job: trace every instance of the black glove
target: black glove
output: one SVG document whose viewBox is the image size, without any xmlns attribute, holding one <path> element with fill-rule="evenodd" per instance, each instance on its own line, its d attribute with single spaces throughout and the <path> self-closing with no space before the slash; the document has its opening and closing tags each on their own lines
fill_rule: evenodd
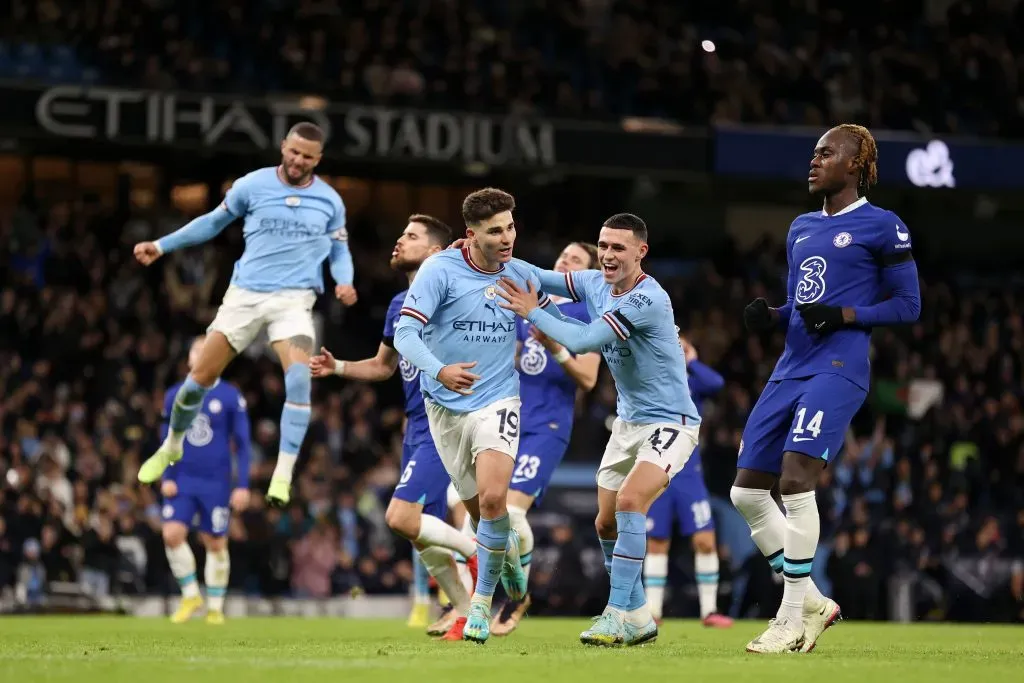
<svg viewBox="0 0 1024 683">
<path fill-rule="evenodd" d="M 845 327 L 842 308 L 823 304 L 803 304 L 797 306 L 808 334 L 824 335 L 833 333 Z"/>
<path fill-rule="evenodd" d="M 777 324 L 774 315 L 765 298 L 757 298 L 745 307 L 743 316 L 745 325 L 748 331 L 755 333 L 766 331 L 771 329 Z"/>
</svg>

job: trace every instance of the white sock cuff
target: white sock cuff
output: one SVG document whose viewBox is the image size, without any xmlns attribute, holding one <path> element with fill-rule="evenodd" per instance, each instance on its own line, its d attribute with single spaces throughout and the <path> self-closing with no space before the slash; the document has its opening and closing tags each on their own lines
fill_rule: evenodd
<svg viewBox="0 0 1024 683">
<path fill-rule="evenodd" d="M 756 489 L 732 486 L 730 492 L 730 498 L 738 510 L 743 505 L 759 505 L 772 500 L 770 491 L 766 489 Z"/>
<path fill-rule="evenodd" d="M 695 553 L 695 560 L 694 565 L 696 573 L 701 574 L 713 574 L 719 572 L 719 556 L 715 553 Z"/>
<path fill-rule="evenodd" d="M 462 503 L 462 502 L 455 488 L 452 484 L 449 484 L 446 495 L 447 497 L 447 504 L 449 508 L 454 508 Z"/>
<path fill-rule="evenodd" d="M 165 546 L 166 555 L 173 575 L 179 579 L 185 578 L 191 575 L 195 576 L 196 568 L 195 557 L 187 541 L 173 548 Z"/>
<path fill-rule="evenodd" d="M 646 577 L 663 577 L 667 576 L 669 559 L 667 554 L 652 554 L 648 553 L 644 559 L 643 574 Z"/>
<path fill-rule="evenodd" d="M 507 506 L 508 513 L 511 527 L 518 532 L 520 539 L 520 553 L 523 554 L 531 553 L 534 547 L 534 534 L 528 520 L 527 510 L 517 506 Z"/>
<path fill-rule="evenodd" d="M 438 546 L 458 552 L 466 556 L 473 554 L 476 550 L 476 545 L 473 539 L 448 524 L 439 518 L 431 515 L 423 514 L 420 519 L 420 532 L 415 542 L 430 546 Z"/>
<path fill-rule="evenodd" d="M 451 552 L 444 548 L 437 546 L 430 546 L 418 551 L 421 560 L 424 566 L 433 577 L 438 570 L 442 570 L 446 568 L 450 568 L 450 562 L 453 556 Z"/>
<path fill-rule="evenodd" d="M 816 496 L 815 491 L 810 491 L 794 494 L 786 494 L 782 495 L 782 500 L 787 512 L 791 512 L 805 509 L 813 506 L 816 510 Z"/>
</svg>

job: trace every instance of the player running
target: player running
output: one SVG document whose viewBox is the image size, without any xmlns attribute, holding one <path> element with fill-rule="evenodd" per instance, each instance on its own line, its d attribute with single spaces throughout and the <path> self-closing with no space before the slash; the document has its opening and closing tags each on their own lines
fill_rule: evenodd
<svg viewBox="0 0 1024 683">
<path fill-rule="evenodd" d="M 244 219 L 245 250 L 236 264 L 232 278 L 199 357 L 176 396 L 170 418 L 170 429 L 164 443 L 141 467 L 137 478 L 144 483 L 157 481 L 168 466 L 182 458 L 183 440 L 205 397 L 232 359 L 252 342 L 264 326 L 284 372 L 286 399 L 280 422 L 280 449 L 267 496 L 268 502 L 281 507 L 289 502 L 292 474 L 310 419 L 311 386 L 309 360 L 314 348 L 315 332 L 311 312 L 317 294 L 323 291 L 322 264 L 326 257 L 336 284 L 335 295 L 346 307 L 355 303 L 357 296 L 352 285 L 353 265 L 347 242 L 344 204 L 334 188 L 312 174 L 322 156 L 324 137 L 322 130 L 309 122 L 295 125 L 281 144 L 282 165 L 259 169 L 235 181 L 220 206 L 160 240 L 135 244 L 134 255 L 139 262 L 148 267 L 166 253 L 209 241 L 238 218 Z"/>
<path fill-rule="evenodd" d="M 223 608 L 230 570 L 226 536 L 231 508 L 238 512 L 247 508 L 249 500 L 250 425 L 244 398 L 233 385 L 216 379 L 185 436 L 183 448 L 190 457 L 165 471 L 161 487 L 164 500 L 162 515 L 164 520 L 162 532 L 169 565 L 181 589 L 183 599 L 171 619 L 173 623 L 185 623 L 203 606 L 196 575 L 196 560 L 187 540 L 189 529 L 197 518 L 200 538 L 206 550 L 205 581 L 209 603 L 205 622 L 218 625 L 224 623 Z M 168 390 L 165 396 L 161 437 L 165 439 L 174 398 L 181 383 Z M 190 347 L 188 362 L 190 369 L 199 360 L 205 340 L 199 336 Z M 237 482 L 232 490 L 231 446 L 233 441 L 237 460 Z"/>
<path fill-rule="evenodd" d="M 459 579 L 451 550 L 470 556 L 471 572 L 475 563 L 476 542 L 446 523 L 446 492 L 450 480 L 431 437 L 419 381 L 419 370 L 399 355 L 394 346 L 395 329 L 408 289 L 393 298 L 386 315 L 383 338 L 375 357 L 354 362 L 338 361 L 325 349 L 310 361 L 313 377 L 336 375 L 355 380 L 377 382 L 389 379 L 399 367 L 404 387 L 407 422 L 403 444 L 402 475 L 386 512 L 386 521 L 392 530 L 412 542 L 423 565 L 447 595 L 458 615 L 465 616 L 469 609 L 469 595 Z M 446 247 L 451 240 L 451 228 L 437 218 L 415 213 L 410 218 L 392 253 L 390 267 L 405 273 L 411 286 L 425 260 Z M 433 635 L 444 635 L 446 640 L 462 640 L 462 629 L 455 627 L 453 618 L 433 627 L 427 630 Z M 425 613 L 428 607 L 429 589 L 421 578 L 414 609 Z"/>
<path fill-rule="evenodd" d="M 667 490 L 651 504 L 647 517 L 647 553 L 644 565 L 644 574 L 648 606 L 655 620 L 660 624 L 662 619 L 665 588 L 667 582 L 669 553 L 674 521 L 678 521 L 681 535 L 690 537 L 694 553 L 694 567 L 698 590 L 700 616 L 705 627 L 727 628 L 732 626 L 732 619 L 717 612 L 719 572 L 719 561 L 715 531 L 707 487 L 704 482 L 698 446 L 681 472 L 673 478 Z M 724 378 L 713 369 L 699 360 L 696 348 L 680 335 L 679 339 L 686 361 L 689 387 L 694 401 L 698 406 L 706 398 L 720 391 L 724 385 Z"/>
<path fill-rule="evenodd" d="M 920 295 L 917 268 L 912 256 L 910 231 L 895 213 L 871 205 L 864 195 L 877 181 L 877 146 L 868 129 L 845 123 L 827 132 L 817 143 L 811 162 L 808 183 L 810 194 L 823 199 L 823 210 L 798 216 L 791 225 L 786 244 L 789 269 L 786 304 L 774 309 L 761 297 L 744 308 L 745 327 L 757 333 L 781 327 L 786 331 L 785 347 L 773 373 L 748 418 L 741 442 L 731 500 L 750 525 L 752 538 L 776 572 L 783 573 L 785 584 L 781 607 L 767 630 L 746 646 L 751 653 L 811 652 L 819 635 L 840 617 L 840 606 L 820 593 L 810 578 L 820 530 L 815 490 L 822 469 L 837 456 L 850 422 L 866 397 L 869 385 L 870 334 L 872 327 L 914 322 L 920 314 Z M 785 514 L 779 508 L 768 491 L 779 482 Z"/>
<path fill-rule="evenodd" d="M 507 278 L 501 281 L 503 306 L 523 317 L 575 354 L 600 350 L 612 374 L 618 392 L 616 420 L 597 474 L 599 508 L 596 525 L 612 583 L 608 605 L 592 627 L 580 635 L 582 643 L 608 646 L 644 644 L 657 638 L 658 628 L 646 604 L 641 576 L 646 547 L 646 514 L 651 503 L 685 465 L 697 443 L 700 419 L 688 388 L 685 363 L 668 294 L 640 268 L 647 251 L 647 226 L 633 214 L 616 214 L 605 221 L 598 244 L 601 269 L 560 274 L 542 270 L 537 273 L 545 290 L 587 303 L 593 322 L 585 324 L 540 310 L 531 282 L 525 290 Z"/>
<path fill-rule="evenodd" d="M 521 318 L 517 322 L 517 334 L 521 344 L 519 356 L 520 391 L 522 402 L 522 433 L 517 464 L 512 476 L 508 498 L 508 512 L 513 525 L 520 533 L 521 562 L 528 577 L 534 541 L 532 529 L 527 519 L 527 512 L 535 502 L 539 503 L 545 489 L 566 451 L 571 436 L 577 390 L 590 391 L 596 384 L 601 355 L 594 353 L 574 355 Z M 566 246 L 555 263 L 554 272 L 564 273 L 595 268 L 597 264 L 597 247 L 590 244 L 574 242 Z M 531 605 L 529 594 L 519 601 L 509 599 L 495 615 L 490 628 L 492 635 L 502 636 L 512 632 Z M 562 298 L 550 297 L 562 314 L 586 322 L 591 321 L 585 304 Z"/>
<path fill-rule="evenodd" d="M 465 248 L 445 250 L 425 262 L 411 286 L 395 330 L 395 347 L 420 373 L 430 431 L 442 461 L 471 518 L 476 522 L 478 577 L 464 629 L 464 639 L 482 643 L 488 639 L 491 603 L 499 574 L 510 599 L 523 599 L 527 580 L 519 560 L 519 534 L 511 528 L 506 502 L 520 437 L 519 376 L 515 369 L 516 316 L 501 309 L 497 300 L 499 279 L 509 277 L 538 284 L 532 266 L 511 257 L 517 232 L 512 213 L 516 203 L 511 195 L 489 187 L 471 194 L 464 201 L 462 210 L 468 237 Z"/>
</svg>

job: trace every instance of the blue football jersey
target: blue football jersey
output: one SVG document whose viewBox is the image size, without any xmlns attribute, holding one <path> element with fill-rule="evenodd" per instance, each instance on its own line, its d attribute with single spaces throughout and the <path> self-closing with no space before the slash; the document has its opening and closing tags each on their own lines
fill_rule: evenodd
<svg viewBox="0 0 1024 683">
<path fill-rule="evenodd" d="M 912 245 L 909 230 L 896 214 L 873 205 L 862 198 L 837 215 L 829 216 L 821 211 L 804 214 L 794 220 L 787 236 L 787 253 L 789 269 L 787 288 L 788 301 L 795 304 L 790 311 L 784 350 L 770 380 L 798 379 L 820 374 L 839 374 L 867 391 L 869 386 L 870 366 L 869 355 L 870 329 L 856 326 L 842 329 L 823 337 L 807 333 L 797 305 L 816 303 L 844 307 L 863 307 L 879 303 L 889 294 L 884 287 L 882 270 L 894 259 L 909 253 Z"/>
<path fill-rule="evenodd" d="M 690 394 L 683 351 L 680 345 L 671 301 L 668 295 L 653 278 L 641 272 L 632 288 L 621 294 L 613 294 L 611 285 L 605 282 L 600 271 L 588 270 L 563 274 L 538 270 L 537 275 L 548 293 L 569 296 L 575 301 L 586 301 L 592 321 L 587 327 L 575 321 L 571 325 L 557 319 L 544 311 L 533 311 L 529 317 L 540 329 L 573 350 L 600 350 L 616 384 L 618 417 L 627 422 L 641 424 L 672 422 L 697 425 L 701 420 Z"/>
<path fill-rule="evenodd" d="M 449 249 L 429 257 L 420 269 L 407 294 L 396 329 L 396 349 L 421 370 L 420 378 L 422 394 L 453 412 L 471 412 L 485 407 L 499 400 L 519 396 L 519 376 L 515 368 L 516 334 L 516 315 L 499 305 L 498 282 L 501 277 L 509 277 L 522 286 L 529 280 L 539 289 L 539 281 L 534 274 L 534 267 L 516 258 L 490 273 L 472 263 L 467 249 Z M 478 363 L 470 371 L 482 377 L 473 385 L 471 394 L 463 395 L 446 389 L 436 378 L 442 367 L 455 362 L 474 362 Z M 542 306 L 549 303 L 547 296 L 542 294 Z"/>
<path fill-rule="evenodd" d="M 577 387 L 576 383 L 544 347 L 541 343 L 531 337 L 529 331 L 532 325 L 521 317 L 518 321 L 517 338 L 522 344 L 519 358 L 520 392 L 522 403 L 522 432 L 527 433 L 548 433 L 559 436 L 568 441 L 571 435 Z M 563 315 L 588 323 L 590 319 L 586 304 L 568 301 L 556 305 Z"/>
<path fill-rule="evenodd" d="M 405 409 L 407 421 L 404 443 L 415 444 L 431 439 L 419 378 L 420 370 L 403 357 L 399 356 L 399 372 L 401 376 L 405 398 Z M 396 295 L 390 303 L 386 316 L 383 337 L 383 343 L 394 349 L 395 327 L 399 321 L 408 290 L 404 290 Z"/>
<path fill-rule="evenodd" d="M 279 176 L 277 166 L 254 171 L 237 180 L 227 193 L 222 206 L 233 215 L 244 219 L 243 235 L 245 240 L 244 252 L 235 265 L 231 283 L 239 287 L 256 292 L 269 292 L 287 289 L 311 289 L 323 292 L 323 263 L 330 254 L 333 242 L 347 242 L 345 206 L 340 196 L 329 184 L 315 176 L 308 185 L 301 187 L 286 184 Z"/>
<path fill-rule="evenodd" d="M 235 446 L 238 462 L 236 487 L 248 488 L 251 435 L 245 400 L 238 389 L 229 383 L 219 379 L 206 395 L 201 409 L 193 421 L 185 437 L 182 459 L 167 469 L 163 478 L 173 480 L 187 479 L 211 483 L 221 482 L 230 486 L 234 479 L 232 465 L 232 440 Z M 178 383 L 167 391 L 165 395 L 161 438 L 166 438 L 169 418 L 175 397 L 182 383 Z"/>
</svg>

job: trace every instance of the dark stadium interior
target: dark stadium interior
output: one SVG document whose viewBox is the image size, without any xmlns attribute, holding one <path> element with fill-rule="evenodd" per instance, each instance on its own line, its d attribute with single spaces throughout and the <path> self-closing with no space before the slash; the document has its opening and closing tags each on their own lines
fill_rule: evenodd
<svg viewBox="0 0 1024 683">
<path fill-rule="evenodd" d="M 571 239 L 593 240 L 604 217 L 626 209 L 645 217 L 652 232 L 648 269 L 671 293 L 678 324 L 704 360 L 727 378 L 726 389 L 703 405 L 702 463 L 720 529 L 723 612 L 769 618 L 783 591 L 729 501 L 741 429 L 783 346 L 782 333 L 751 337 L 743 330 L 742 309 L 755 296 L 784 301 L 786 227 L 795 214 L 821 208 L 806 196 L 806 178 L 765 162 L 780 138 L 809 161 L 814 140 L 832 124 L 853 120 L 878 131 L 884 172 L 872 200 L 897 212 L 914 231 L 922 295 L 922 318 L 911 326 L 874 331 L 872 392 L 853 424 L 842 458 L 826 469 L 818 489 L 823 545 L 815 573 L 852 618 L 1024 622 L 1024 282 L 1020 267 L 1024 205 L 1024 2 L 865 0 L 848 9 L 800 0 L 599 0 L 400 2 L 341 0 L 77 0 L 0 1 L 0 94 L 12 105 L 0 114 L 0 522 L 0 589 L 9 607 L 25 565 L 41 562 L 47 582 L 75 582 L 112 595 L 171 595 L 177 591 L 162 549 L 159 493 L 135 482 L 139 464 L 157 447 L 163 391 L 186 375 L 187 344 L 211 322 L 243 244 L 240 228 L 143 270 L 132 258 L 132 244 L 164 235 L 216 205 L 231 182 L 251 168 L 276 163 L 276 139 L 261 146 L 236 117 L 214 139 L 210 131 L 236 101 L 268 138 L 276 129 L 266 94 L 291 93 L 337 125 L 321 169 L 346 202 L 360 302 L 349 310 L 327 295 L 315 307 L 322 344 L 347 360 L 375 354 L 388 302 L 405 284 L 386 262 L 407 215 L 422 211 L 457 223 L 462 196 L 487 184 L 515 193 L 521 233 L 515 255 L 547 267 Z M 409 593 L 410 545 L 387 529 L 383 512 L 400 474 L 403 393 L 397 381 L 371 385 L 333 378 L 315 381 L 313 418 L 301 456 L 295 503 L 284 512 L 267 508 L 262 497 L 275 459 L 285 384 L 269 350 L 259 344 L 233 362 L 225 376 L 245 393 L 254 430 L 251 507 L 230 521 L 231 593 L 266 597 Z M 615 387 L 604 368 L 596 389 L 577 404 L 577 420 L 561 483 L 538 512 L 533 614 L 597 614 L 608 592 L 589 509 L 579 509 L 578 494 L 589 493 L 615 405 Z M 500 159 L 479 159 L 462 136 L 457 152 L 431 153 L 426 111 L 490 120 Z M 135 90 L 179 92 L 190 107 L 209 92 L 210 121 L 173 123 L 151 136 L 145 101 Z M 390 141 L 387 153 L 357 152 L 352 105 L 375 106 L 420 131 L 421 145 L 366 123 L 373 146 Z M 695 615 L 689 546 L 674 543 L 668 615 Z M 51 87 L 101 84 L 124 94 L 118 114 L 68 90 L 63 111 L 38 105 Z M 919 183 L 907 155 L 940 138 L 948 144 L 955 184 L 941 183 L 941 158 Z M 750 133 L 746 156 L 719 157 L 736 130 Z M 64 126 L 89 124 L 95 133 L 58 132 L 43 119 L 47 110 Z M 554 151 L 545 158 L 543 136 L 551 133 Z"/>
</svg>

